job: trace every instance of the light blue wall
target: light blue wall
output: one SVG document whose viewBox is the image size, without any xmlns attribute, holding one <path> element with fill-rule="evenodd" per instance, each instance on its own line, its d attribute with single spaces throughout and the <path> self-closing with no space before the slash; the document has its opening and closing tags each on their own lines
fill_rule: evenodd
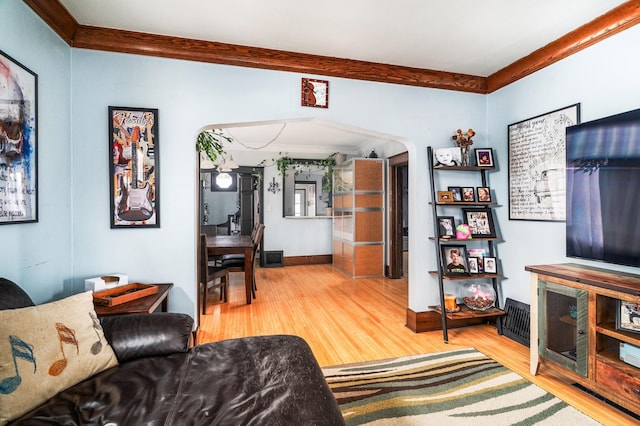
<svg viewBox="0 0 640 426">
<path fill-rule="evenodd" d="M 39 223 L 0 225 L 0 275 L 21 284 L 31 297 L 38 303 L 67 295 L 75 291 L 72 281 L 72 258 L 73 250 L 71 225 L 73 218 L 71 207 L 72 188 L 70 184 L 72 172 L 71 157 L 70 105 L 71 49 L 22 2 L 17 0 L 1 0 L 0 5 L 0 49 L 38 75 L 38 179 Z"/>
<path fill-rule="evenodd" d="M 435 285 L 427 276 L 428 264 L 425 259 L 433 255 L 433 249 L 424 237 L 432 229 L 424 220 L 427 215 L 426 147 L 428 143 L 447 145 L 454 130 L 462 125 L 484 130 L 486 117 L 486 97 L 480 95 L 331 78 L 332 92 L 331 107 L 326 111 L 299 106 L 299 74 L 73 49 L 73 91 L 74 188 L 92 188 L 73 200 L 73 210 L 78 213 L 91 208 L 92 215 L 75 214 L 74 224 L 75 256 L 73 260 L 74 278 L 78 280 L 104 273 L 121 271 L 129 274 L 130 279 L 147 282 L 170 281 L 176 285 L 170 299 L 170 310 L 194 313 L 196 296 L 195 273 L 196 200 L 197 182 L 194 142 L 198 130 L 209 124 L 314 117 L 396 136 L 405 140 L 410 152 L 410 171 L 413 181 L 421 183 L 410 188 L 410 197 L 411 261 L 410 306 L 418 311 L 434 301 Z M 111 230 L 109 226 L 107 109 L 109 105 L 159 108 L 160 203 L 161 225 L 160 229 Z M 328 220 L 301 221 L 283 219 L 281 194 L 266 193 L 265 198 L 265 249 L 283 249 L 290 255 L 326 254 L 331 246 L 331 226 Z M 266 167 L 264 180 L 269 182 L 276 172 L 275 167 Z M 234 158 L 239 164 L 251 166 L 245 159 L 233 151 Z M 274 153 L 262 153 L 261 157 L 271 158 Z M 479 135 L 478 143 L 488 143 Z"/>
<path fill-rule="evenodd" d="M 39 74 L 39 156 L 40 223 L 2 226 L 0 232 L 3 250 L 0 262 L 0 275 L 19 281 L 38 302 L 81 291 L 85 278 L 111 272 L 127 272 L 131 280 L 175 282 L 169 310 L 196 314 L 195 251 L 198 176 L 195 169 L 194 137 L 201 128 L 211 124 L 313 117 L 395 136 L 404 141 L 409 153 L 409 308 L 420 312 L 437 300 L 435 280 L 426 274 L 435 264 L 429 208 L 426 145 L 447 146 L 456 128 L 475 128 L 475 147 L 493 146 L 500 169 L 489 181 L 503 207 L 497 209 L 498 222 L 505 240 L 497 249 L 505 272 L 504 296 L 528 302 L 528 278 L 523 265 L 564 262 L 564 223 L 508 221 L 506 128 L 509 124 L 580 101 L 583 121 L 639 107 L 640 83 L 637 73 L 639 58 L 632 54 L 640 43 L 640 27 L 634 27 L 488 96 L 328 77 L 331 83 L 331 108 L 324 110 L 299 107 L 300 74 L 74 49 L 69 48 L 19 0 L 4 0 L 0 2 L 0 48 Z M 159 108 L 160 229 L 109 229 L 108 126 L 108 105 Z M 265 223 L 274 237 L 265 236 L 266 249 L 290 249 L 290 255 L 305 254 L 320 229 L 331 229 L 327 220 L 316 220 L 315 231 L 298 221 L 281 219 L 281 195 L 265 194 Z M 330 243 L 330 233 L 322 231 L 320 246 Z M 265 181 L 270 181 L 276 169 L 266 168 Z"/>
<path fill-rule="evenodd" d="M 581 122 L 588 121 L 640 107 L 640 80 L 639 76 L 640 58 L 637 54 L 640 43 L 640 26 L 636 26 L 489 95 L 488 126 L 492 146 L 500 153 L 501 167 L 499 179 L 490 181 L 504 207 L 497 210 L 499 222 L 506 242 L 499 245 L 499 256 L 507 279 L 502 283 L 505 295 L 529 303 L 529 274 L 524 271 L 525 265 L 529 265 L 568 262 L 580 263 L 603 268 L 640 273 L 640 269 L 565 258 L 565 222 L 508 221 L 507 125 L 576 103 L 581 103 Z"/>
</svg>

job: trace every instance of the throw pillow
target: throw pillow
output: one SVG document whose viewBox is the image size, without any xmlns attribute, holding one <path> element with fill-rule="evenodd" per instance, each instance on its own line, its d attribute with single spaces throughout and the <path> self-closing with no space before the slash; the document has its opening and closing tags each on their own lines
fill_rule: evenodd
<svg viewBox="0 0 640 426">
<path fill-rule="evenodd" d="M 117 365 L 117 359 L 111 347 L 106 340 L 93 306 L 92 292 L 88 291 L 61 300 L 38 306 L 0 311 L 0 425 L 16 418 L 41 404 L 59 392 L 99 372 Z"/>
</svg>

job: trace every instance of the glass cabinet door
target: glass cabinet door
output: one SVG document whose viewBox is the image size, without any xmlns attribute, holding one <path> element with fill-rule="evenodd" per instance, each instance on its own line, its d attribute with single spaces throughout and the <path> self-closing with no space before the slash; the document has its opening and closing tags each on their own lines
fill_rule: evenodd
<svg viewBox="0 0 640 426">
<path fill-rule="evenodd" d="M 588 293 L 583 290 L 568 287 L 540 280 L 538 297 L 539 309 L 538 322 L 540 343 L 539 348 L 540 355 L 581 375 L 587 377 L 588 371 Z"/>
</svg>

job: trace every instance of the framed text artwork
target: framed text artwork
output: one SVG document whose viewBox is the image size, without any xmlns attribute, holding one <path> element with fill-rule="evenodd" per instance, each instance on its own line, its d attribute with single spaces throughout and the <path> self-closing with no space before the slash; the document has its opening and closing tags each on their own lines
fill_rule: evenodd
<svg viewBox="0 0 640 426">
<path fill-rule="evenodd" d="M 154 227 L 159 227 L 159 192 L 158 109 L 116 107 L 109 106 L 110 148 L 111 152 L 110 169 L 110 184 L 111 228 Z"/>
<path fill-rule="evenodd" d="M 566 217 L 566 202 L 565 198 L 566 182 L 566 168 L 565 164 L 566 146 L 566 127 L 580 123 L 580 103 L 512 124 L 508 126 L 509 186 L 509 220 L 564 221 Z"/>
<path fill-rule="evenodd" d="M 38 221 L 38 210 L 37 127 L 37 75 L 0 50 L 0 224 L 18 224 Z"/>
</svg>

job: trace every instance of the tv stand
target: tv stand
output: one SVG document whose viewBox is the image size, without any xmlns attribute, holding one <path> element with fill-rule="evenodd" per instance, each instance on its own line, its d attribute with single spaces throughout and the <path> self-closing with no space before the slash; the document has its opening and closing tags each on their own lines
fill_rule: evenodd
<svg viewBox="0 0 640 426">
<path fill-rule="evenodd" d="M 636 326 L 629 318 L 620 315 L 622 305 L 640 304 L 640 275 L 613 271 L 568 263 L 564 264 L 526 266 L 525 270 L 531 272 L 531 297 L 530 368 L 531 374 L 536 375 L 542 367 L 542 375 L 546 369 L 572 380 L 635 413 L 640 415 L 640 362 L 635 365 L 621 360 L 621 344 L 640 347 L 640 323 Z"/>
</svg>

